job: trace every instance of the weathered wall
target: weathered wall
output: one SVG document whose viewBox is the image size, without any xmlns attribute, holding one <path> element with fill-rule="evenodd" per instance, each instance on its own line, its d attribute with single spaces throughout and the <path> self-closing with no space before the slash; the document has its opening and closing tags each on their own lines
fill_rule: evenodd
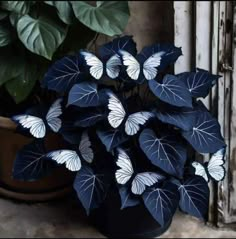
<svg viewBox="0 0 236 239">
<path fill-rule="evenodd" d="M 130 7 L 131 17 L 125 31 L 126 34 L 133 35 L 135 40 L 137 44 L 138 49 L 140 49 L 144 46 L 158 42 L 174 42 L 174 24 L 173 5 L 173 1 L 130 1 L 129 3 Z"/>
</svg>

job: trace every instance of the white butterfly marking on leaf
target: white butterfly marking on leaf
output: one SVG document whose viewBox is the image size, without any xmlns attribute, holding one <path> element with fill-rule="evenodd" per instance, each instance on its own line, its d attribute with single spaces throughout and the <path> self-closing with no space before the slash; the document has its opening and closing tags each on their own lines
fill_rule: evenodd
<svg viewBox="0 0 236 239">
<path fill-rule="evenodd" d="M 13 117 L 13 119 L 17 121 L 24 128 L 25 128 L 29 129 L 31 134 L 36 138 L 41 138 L 45 137 L 46 133 L 46 127 L 44 122 L 41 118 L 34 116 L 24 114 L 26 115 L 18 115 Z M 57 132 L 58 132 L 61 127 L 62 123 L 60 118 L 57 118 L 62 114 L 61 105 L 62 99 L 58 99 L 53 103 L 48 112 L 46 116 L 47 125 L 48 124 L 52 131 Z"/>
<path fill-rule="evenodd" d="M 218 181 L 222 181 L 225 175 L 224 162 L 225 148 L 223 148 L 219 150 L 214 154 L 213 154 L 206 167 L 200 163 L 195 161 L 192 164 L 192 165 L 195 169 L 195 175 L 202 176 L 208 183 L 209 179 L 208 174 L 213 180 Z"/>
<path fill-rule="evenodd" d="M 116 171 L 115 175 L 117 183 L 124 185 L 125 184 L 130 180 L 134 173 L 133 167 L 131 161 L 129 157 L 124 150 L 123 150 L 119 148 L 118 151 L 118 159 L 116 162 L 117 166 L 121 168 Z M 142 173 L 138 173 L 134 178 L 132 182 L 131 189 L 132 193 L 140 195 L 145 191 L 146 187 L 147 186 L 151 186 L 158 182 L 159 180 L 163 180 L 164 176 L 161 175 L 156 173 L 150 172 L 146 172 Z"/>
<path fill-rule="evenodd" d="M 113 93 L 109 92 L 108 93 L 107 93 L 109 97 L 108 104 L 108 108 L 110 111 L 108 115 L 108 120 L 110 124 L 113 128 L 116 128 L 120 126 L 124 119 L 125 119 L 126 113 L 122 104 L 118 98 Z M 128 116 L 128 117 L 125 123 L 125 132 L 129 135 L 134 135 L 139 131 L 140 127 L 140 125 L 144 125 L 148 119 L 149 119 L 154 116 L 151 112 L 142 111 L 140 112 L 134 113 Z"/>
<path fill-rule="evenodd" d="M 86 64 L 89 66 L 90 66 L 90 73 L 94 78 L 98 80 L 103 76 L 104 70 L 104 65 L 102 61 L 93 54 L 88 52 L 83 51 L 83 52 L 80 53 L 85 57 Z M 120 72 L 120 69 L 121 61 L 118 54 L 115 54 L 109 58 L 105 65 L 107 75 L 111 78 L 113 79 L 117 78 Z"/>
<path fill-rule="evenodd" d="M 74 150 L 57 150 L 51 152 L 47 154 L 47 158 L 48 157 L 55 161 L 59 164 L 61 164 L 65 163 L 67 169 L 71 171 L 79 171 L 81 167 L 81 159 L 78 153 Z M 82 158 L 89 163 L 93 163 L 92 162 L 94 158 L 94 154 L 91 148 L 91 142 L 86 131 L 84 132 L 83 132 L 79 146 L 79 151 Z"/>
<path fill-rule="evenodd" d="M 157 67 L 160 66 L 162 57 L 165 53 L 166 52 L 163 51 L 155 53 L 148 58 L 143 64 L 143 73 L 145 77 L 147 80 L 151 80 L 155 78 L 157 76 L 158 70 L 157 72 Z M 123 60 L 123 64 L 128 67 L 127 68 L 126 71 L 129 77 L 134 80 L 137 80 L 139 77 L 141 69 L 140 63 L 136 60 L 137 59 L 128 52 L 123 50 L 121 50 L 119 51 L 122 56 Z"/>
</svg>

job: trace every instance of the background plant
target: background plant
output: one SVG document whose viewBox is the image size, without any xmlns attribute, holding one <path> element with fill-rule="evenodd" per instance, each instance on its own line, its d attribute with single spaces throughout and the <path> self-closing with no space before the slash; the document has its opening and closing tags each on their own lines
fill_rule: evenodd
<svg viewBox="0 0 236 239">
<path fill-rule="evenodd" d="M 119 1 L 100 1 L 87 3 L 82 1 L 0 1 L 0 77 L 2 109 L 3 113 L 8 111 L 4 108 L 6 101 L 11 107 L 12 111 L 16 110 L 12 101 L 8 98 L 9 93 L 16 103 L 22 102 L 29 96 L 33 89 L 32 97 L 35 102 L 38 97 L 46 97 L 38 87 L 33 87 L 42 79 L 43 75 L 51 63 L 62 56 L 76 52 L 78 49 L 83 48 L 94 38 L 96 33 L 101 33 L 110 36 L 118 35 L 122 33 L 129 19 L 129 9 L 127 1 L 117 2 Z M 6 88 L 8 93 L 4 92 Z"/>
</svg>

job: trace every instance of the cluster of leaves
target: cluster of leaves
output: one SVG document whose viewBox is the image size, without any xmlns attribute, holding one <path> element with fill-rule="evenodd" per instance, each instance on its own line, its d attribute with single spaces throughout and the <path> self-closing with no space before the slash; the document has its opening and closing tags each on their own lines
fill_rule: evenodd
<svg viewBox="0 0 236 239">
<path fill-rule="evenodd" d="M 83 1 L 0 1 L 0 85 L 4 85 L 8 93 L 12 96 L 16 103 L 20 103 L 28 97 L 37 81 L 42 79 L 44 73 L 52 62 L 60 57 L 70 53 L 75 53 L 78 49 L 83 48 L 92 40 L 96 32 L 112 36 L 122 33 L 129 19 L 129 11 L 128 2 L 108 1 L 110 2 L 98 1 L 94 6 Z"/>
<path fill-rule="evenodd" d="M 94 155 L 93 162 L 81 161 L 82 165 L 74 181 L 74 186 L 80 200 L 88 213 L 102 203 L 110 187 L 116 185 L 121 197 L 121 208 L 131 207 L 143 203 L 151 214 L 162 227 L 170 221 L 178 207 L 184 212 L 202 219 L 206 219 L 208 210 L 209 190 L 206 180 L 202 177 L 195 175 L 191 167 L 193 159 L 187 152 L 190 146 L 199 153 L 214 153 L 224 147 L 225 144 L 220 132 L 220 125 L 211 115 L 199 98 L 207 96 L 219 77 L 199 68 L 192 72 L 186 72 L 176 75 L 169 74 L 168 69 L 182 54 L 181 49 L 169 44 L 157 44 L 144 48 L 138 55 L 133 37 L 125 36 L 116 39 L 100 47 L 99 51 L 99 60 L 93 56 L 93 67 L 86 59 L 83 52 L 75 55 L 63 57 L 50 67 L 44 78 L 43 86 L 64 95 L 64 105 L 68 106 L 64 109 L 62 126 L 59 132 L 68 143 L 67 148 L 78 150 L 78 145 L 81 139 L 82 132 L 87 131 L 90 138 Z M 43 169 L 48 169 L 50 165 L 40 165 L 39 160 L 44 164 L 53 163 L 49 160 L 44 160 L 47 154 L 40 140 L 40 146 L 35 147 L 35 142 L 27 146 L 20 151 L 15 163 L 14 173 L 15 177 L 26 180 L 39 178 Z M 115 184 L 116 180 L 115 173 L 118 168 L 116 164 L 120 148 L 126 149 L 134 167 L 134 174 L 153 171 L 163 178 L 154 183 L 143 184 L 143 189 L 141 195 L 133 194 L 131 188 L 134 180 L 133 175 L 128 175 L 133 179 L 122 185 Z M 113 67 L 113 71 L 119 68 L 119 74 L 113 79 L 109 78 L 106 69 L 110 58 L 115 55 L 122 59 L 121 51 L 126 51 L 136 59 L 140 66 L 139 73 L 136 80 L 132 80 L 133 72 L 129 70 L 126 63 Z M 117 105 L 118 115 L 121 101 L 126 112 L 121 114 L 121 123 L 117 128 L 112 127 L 109 119 L 111 95 L 115 95 L 119 101 Z M 150 80 L 145 79 L 144 67 L 148 72 L 148 66 L 141 67 L 149 58 L 154 56 L 161 51 L 161 61 L 153 72 L 157 75 Z M 135 112 L 148 112 L 153 116 L 143 122 L 133 117 L 131 122 L 129 118 Z M 103 72 L 99 80 L 90 75 L 94 70 Z M 31 154 L 31 163 L 29 168 L 29 154 Z M 134 126 L 134 131 L 127 129 Z M 153 68 L 153 60 L 149 68 Z M 23 169 L 27 167 L 27 172 Z M 65 158 L 61 161 L 66 162 Z M 140 182 L 136 181 L 137 186 Z"/>
</svg>

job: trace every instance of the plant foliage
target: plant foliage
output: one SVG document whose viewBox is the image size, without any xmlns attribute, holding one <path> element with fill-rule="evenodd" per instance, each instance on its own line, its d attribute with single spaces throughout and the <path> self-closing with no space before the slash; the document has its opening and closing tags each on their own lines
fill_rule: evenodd
<svg viewBox="0 0 236 239">
<path fill-rule="evenodd" d="M 121 209 L 138 205 L 142 201 L 155 220 L 162 226 L 169 224 L 178 206 L 184 212 L 202 219 L 206 219 L 208 208 L 209 196 L 208 179 L 221 180 L 224 175 L 224 155 L 226 146 L 222 137 L 218 121 L 213 117 L 204 105 L 198 98 L 206 96 L 215 82 L 219 77 L 199 69 L 193 72 L 176 75 L 170 74 L 168 67 L 173 64 L 182 53 L 181 49 L 169 44 L 156 44 L 145 48 L 137 54 L 136 45 L 131 36 L 124 36 L 107 43 L 100 47 L 98 55 L 87 50 L 83 50 L 72 56 L 66 56 L 53 64 L 45 75 L 43 83 L 44 87 L 64 95 L 65 110 L 57 104 L 47 108 L 46 124 L 52 129 L 44 132 L 50 133 L 55 127 L 61 135 L 68 141 L 65 148 L 46 154 L 47 160 L 53 160 L 73 171 L 78 171 L 74 184 L 78 197 L 88 213 L 93 209 L 98 207 L 104 201 L 111 185 L 117 184 L 121 200 Z M 75 16 L 82 20 L 86 11 L 97 16 L 96 30 L 100 29 L 98 18 L 107 12 L 108 3 L 103 2 L 95 7 L 91 7 L 86 4 L 81 4 L 84 13 L 75 12 Z M 36 132 L 41 135 L 39 125 L 41 118 L 32 118 L 33 112 L 24 113 L 24 118 L 16 117 L 21 127 L 30 129 L 31 134 Z M 198 153 L 215 153 L 207 165 L 198 163 L 188 153 L 190 147 Z M 18 153 L 17 162 L 24 161 L 24 150 Z M 14 167 L 14 176 L 17 172 L 18 167 Z M 74 11 L 76 3 L 72 3 Z M 83 20 L 86 25 L 90 24 Z"/>
<path fill-rule="evenodd" d="M 4 72 L 0 79 L 0 85 L 4 86 L 17 104 L 22 102 L 29 96 L 37 82 L 42 80 L 43 73 L 47 70 L 51 63 L 57 60 L 63 55 L 74 53 L 80 48 L 85 48 L 97 33 L 101 33 L 110 36 L 114 36 L 119 34 L 124 30 L 129 18 L 129 9 L 127 1 L 117 1 L 105 2 L 97 1 L 97 5 L 93 6 L 89 3 L 82 1 L 0 1 L 0 65 Z M 48 79 L 50 79 L 51 74 L 57 74 L 57 69 L 59 68 L 64 71 L 65 75 L 60 75 L 60 78 L 65 78 L 69 81 L 68 84 L 60 85 L 60 90 L 66 90 L 78 80 L 77 74 L 79 66 L 76 65 L 76 60 L 69 57 L 60 62 L 49 72 Z M 31 76 L 31 67 L 36 68 L 36 72 Z M 12 54 L 15 57 L 9 59 Z M 51 88 L 55 87 L 52 82 Z M 27 63 L 30 62 L 30 67 Z"/>
</svg>

